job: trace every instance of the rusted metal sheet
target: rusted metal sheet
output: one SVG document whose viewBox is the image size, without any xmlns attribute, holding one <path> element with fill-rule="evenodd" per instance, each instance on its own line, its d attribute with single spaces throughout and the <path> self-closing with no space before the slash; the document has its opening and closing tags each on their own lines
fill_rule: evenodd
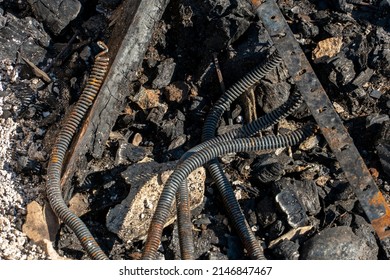
<svg viewBox="0 0 390 280">
<path fill-rule="evenodd" d="M 279 8 L 274 0 L 265 0 L 263 1 L 252 1 L 257 13 L 273 41 L 277 49 L 282 56 L 292 78 L 302 94 L 305 101 L 328 143 L 345 174 L 346 178 L 353 187 L 356 195 L 360 202 L 368 218 L 371 222 L 379 238 L 383 243 L 390 244 L 390 209 L 383 196 L 377 186 L 347 131 L 318 79 L 304 53 L 300 47 Z M 388 246 L 384 246 L 385 249 L 390 250 Z M 390 251 L 386 252 L 390 257 Z"/>
<path fill-rule="evenodd" d="M 61 182 L 64 190 L 66 193 L 71 179 L 78 170 L 84 169 L 86 161 L 85 156 L 88 153 L 95 158 L 100 158 L 105 148 L 105 144 L 118 116 L 123 110 L 126 98 L 125 97 L 129 95 L 131 83 L 136 80 L 136 74 L 141 64 L 153 33 L 155 24 L 159 21 L 169 1 L 170 0 L 158 0 L 154 1 L 142 0 L 125 0 L 120 8 L 120 15 L 116 21 L 108 43 L 110 60 L 112 61 L 110 69 L 97 97 L 77 137 L 73 142 L 65 170 Z"/>
</svg>

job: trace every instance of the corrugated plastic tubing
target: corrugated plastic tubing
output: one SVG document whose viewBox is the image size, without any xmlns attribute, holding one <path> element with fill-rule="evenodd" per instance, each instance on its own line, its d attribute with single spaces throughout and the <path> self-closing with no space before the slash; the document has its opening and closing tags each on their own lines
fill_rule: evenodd
<svg viewBox="0 0 390 280">
<path fill-rule="evenodd" d="M 70 143 L 87 111 L 92 104 L 103 82 L 108 68 L 109 60 L 107 56 L 108 48 L 104 43 L 99 41 L 98 44 L 102 51 L 95 56 L 95 62 L 85 88 L 66 120 L 62 130 L 60 132 L 52 151 L 48 167 L 47 192 L 47 196 L 52 209 L 58 217 L 62 221 L 73 230 L 82 245 L 88 254 L 93 259 L 108 259 L 97 243 L 92 235 L 80 218 L 70 211 L 65 202 L 62 196 L 60 183 L 65 155 Z"/>
<path fill-rule="evenodd" d="M 226 91 L 220 98 L 207 117 L 203 131 L 213 131 L 212 136 L 207 139 L 203 138 L 204 142 L 214 137 L 215 129 L 219 120 L 222 115 L 230 106 L 233 101 L 251 87 L 257 83 L 267 74 L 279 64 L 282 59 L 276 50 L 266 61 L 264 64 L 258 66 L 247 74 Z M 228 213 L 233 222 L 233 225 L 237 225 L 236 229 L 250 255 L 254 258 L 260 259 L 264 259 L 261 248 L 246 222 L 237 201 L 233 202 L 232 197 L 235 197 L 227 178 L 222 186 L 219 180 L 217 183 L 217 187 L 222 197 L 226 207 L 228 209 Z M 184 181 L 177 195 L 177 212 L 178 218 L 179 240 L 181 253 L 181 257 L 192 259 L 194 250 L 193 243 L 192 231 L 186 231 L 183 229 L 192 227 L 190 219 L 190 210 L 187 186 Z M 209 169 L 214 180 L 221 177 L 219 171 L 215 169 L 212 163 Z M 240 212 L 242 217 L 237 216 Z M 221 166 L 220 171 L 222 171 Z"/>
<path fill-rule="evenodd" d="M 204 148 L 209 147 L 223 141 L 238 138 L 248 137 L 277 123 L 295 111 L 303 102 L 301 95 L 297 92 L 294 92 L 284 104 L 269 113 L 244 126 L 225 133 L 200 144 L 186 152 L 182 157 L 180 161 L 184 161 L 188 157 Z M 180 187 L 176 196 L 179 239 L 181 254 L 181 259 L 194 259 L 194 249 L 192 231 L 192 224 L 190 220 L 190 212 L 187 183 L 186 179 Z M 239 227 L 243 222 L 242 220 L 237 223 L 235 218 L 232 219 L 234 227 Z M 244 228 L 239 235 L 246 237 L 245 233 L 247 227 Z M 234 202 L 229 202 L 230 207 Z M 237 209 L 237 205 L 233 208 L 233 209 Z M 229 206 L 227 209 L 231 209 Z"/>
<path fill-rule="evenodd" d="M 202 150 L 193 155 L 177 166 L 175 170 L 169 178 L 160 197 L 156 210 L 151 222 L 143 254 L 143 259 L 155 259 L 160 242 L 163 228 L 166 222 L 172 206 L 172 203 L 179 188 L 182 183 L 192 171 L 206 163 L 212 159 L 221 156 L 231 153 L 242 152 L 252 152 L 262 150 L 272 150 L 284 147 L 296 145 L 313 133 L 314 126 L 308 125 L 303 128 L 286 135 L 260 137 L 244 138 L 229 140 L 221 142 L 214 146 L 209 147 Z"/>
</svg>

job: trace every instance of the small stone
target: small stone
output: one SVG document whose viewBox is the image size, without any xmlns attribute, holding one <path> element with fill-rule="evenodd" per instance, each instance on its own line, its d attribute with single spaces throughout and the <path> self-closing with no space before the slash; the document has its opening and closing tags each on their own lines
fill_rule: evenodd
<svg viewBox="0 0 390 280">
<path fill-rule="evenodd" d="M 344 113 L 345 111 L 343 107 L 339 104 L 337 102 L 333 102 L 333 104 L 335 111 L 339 114 Z"/>
<path fill-rule="evenodd" d="M 372 178 L 377 179 L 379 177 L 379 173 L 377 169 L 375 168 L 369 168 L 370 174 L 374 177 Z"/>
<path fill-rule="evenodd" d="M 227 218 L 225 217 L 223 220 L 223 224 L 226 226 L 230 225 L 229 224 L 229 222 Z"/>
<path fill-rule="evenodd" d="M 329 180 L 330 179 L 329 175 L 322 175 L 324 176 L 319 176 L 315 181 L 316 184 L 321 187 L 324 187 Z"/>
</svg>

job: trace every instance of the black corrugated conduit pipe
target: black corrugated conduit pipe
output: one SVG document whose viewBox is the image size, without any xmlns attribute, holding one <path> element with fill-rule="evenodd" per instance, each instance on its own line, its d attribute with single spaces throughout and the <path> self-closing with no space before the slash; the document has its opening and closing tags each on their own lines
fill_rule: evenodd
<svg viewBox="0 0 390 280">
<path fill-rule="evenodd" d="M 235 100 L 250 88 L 254 86 L 272 70 L 282 62 L 282 58 L 276 50 L 266 61 L 265 63 L 257 67 L 251 71 L 242 78 L 231 87 L 221 96 L 212 109 L 212 110 L 208 115 L 206 119 L 202 134 L 202 140 L 206 141 L 212 138 L 214 138 L 215 134 L 216 128 L 220 119 L 223 114 L 231 105 L 234 100 Z"/>
<path fill-rule="evenodd" d="M 231 185 L 224 174 L 222 168 L 219 163 L 218 159 L 212 159 L 207 166 L 209 171 L 216 184 L 217 188 L 221 195 L 231 221 L 250 256 L 254 259 L 265 259 L 262 248 L 248 225 L 237 200 L 236 199 Z M 203 129 L 202 140 L 206 141 L 215 137 L 216 128 L 221 117 L 227 108 L 229 108 L 232 102 L 249 88 L 254 86 L 258 82 L 281 62 L 283 60 L 276 50 L 267 60 L 264 65 L 257 67 L 235 84 L 223 95 L 221 97 L 208 115 Z"/>
<path fill-rule="evenodd" d="M 192 171 L 206 163 L 212 159 L 221 156 L 231 153 L 242 152 L 252 152 L 262 150 L 273 150 L 284 147 L 296 145 L 302 141 L 314 132 L 314 125 L 306 125 L 305 127 L 289 134 L 274 136 L 243 138 L 224 141 L 210 147 L 204 149 L 194 154 L 179 165 L 169 178 L 160 197 L 156 210 L 151 222 L 143 254 L 143 259 L 155 259 L 160 242 L 163 228 L 167 220 L 169 214 L 176 194 L 181 184 L 188 176 Z"/>
<path fill-rule="evenodd" d="M 203 135 L 206 130 L 214 136 L 216 127 L 222 114 L 230 107 L 231 103 L 251 87 L 257 83 L 266 75 L 280 63 L 282 59 L 276 50 L 266 61 L 264 64 L 258 66 L 247 74 L 226 91 L 218 100 L 207 118 L 203 130 Z M 236 228 L 244 244 L 252 244 L 257 248 L 255 249 L 246 247 L 250 255 L 256 258 L 263 259 L 263 255 L 258 253 L 262 251 L 253 234 L 245 222 L 243 224 L 235 221 L 242 221 L 242 216 L 240 219 L 236 214 L 242 211 L 238 206 L 238 202 L 230 204 L 233 201 L 231 195 L 235 195 L 227 179 L 226 182 L 229 184 L 219 185 L 217 183 L 217 187 L 222 196 L 224 202 L 229 204 L 224 206 L 228 209 L 232 209 L 235 216 L 229 216 L 233 221 L 233 225 L 240 224 L 238 229 Z M 186 182 L 184 182 L 177 195 L 177 209 L 178 221 L 180 221 L 179 227 L 190 228 L 191 224 L 190 219 L 184 217 L 189 217 L 191 213 L 183 213 L 183 209 L 189 209 L 189 205 L 185 205 L 190 199 L 180 192 L 185 188 L 187 188 Z M 192 232 L 184 233 L 184 231 L 179 229 L 179 233 L 180 243 L 186 246 L 181 248 L 181 255 L 192 258 L 191 254 L 193 251 L 193 243 Z M 220 177 L 219 174 L 212 174 L 213 178 Z M 207 141 L 213 137 L 209 137 L 208 139 L 203 138 L 203 141 Z M 230 194 L 230 198 L 225 196 Z M 184 192 L 188 193 L 188 189 Z M 182 201 L 178 201 L 181 197 Z M 246 239 L 250 236 L 250 240 Z M 229 191 L 229 185 L 231 190 Z"/>
<path fill-rule="evenodd" d="M 57 138 L 53 148 L 48 166 L 47 195 L 51 207 L 59 219 L 72 229 L 90 257 L 93 259 L 103 260 L 108 258 L 99 246 L 86 226 L 77 215 L 70 211 L 66 204 L 62 195 L 60 183 L 65 155 L 72 140 L 81 122 L 89 108 L 92 104 L 103 82 L 108 69 L 109 59 L 107 56 L 108 48 L 104 43 L 99 41 L 97 44 L 104 50 L 95 56 L 95 62 L 85 88 L 66 120 L 64 125 Z"/>
<path fill-rule="evenodd" d="M 271 112 L 242 127 L 233 130 L 219 136 L 211 139 L 196 146 L 185 153 L 182 157 L 180 163 L 193 154 L 205 148 L 226 140 L 230 140 L 236 138 L 241 138 L 248 137 L 277 123 L 295 111 L 303 102 L 301 95 L 297 92 L 294 92 L 285 103 Z M 194 259 L 194 249 L 192 231 L 192 224 L 190 220 L 190 210 L 187 184 L 187 180 L 185 180 L 180 187 L 176 197 L 177 213 L 180 250 L 182 259 Z M 237 209 L 238 203 L 231 200 L 231 196 L 225 188 L 222 188 L 221 192 L 223 192 L 222 196 L 229 215 L 235 215 L 228 209 Z M 242 225 L 246 221 L 238 218 L 239 222 L 235 222 L 235 216 L 232 220 L 235 228 L 238 228 L 239 236 L 243 236 L 242 240 L 248 243 L 247 239 L 251 240 L 246 233 L 249 226 L 245 224 L 245 229 Z M 220 167 L 220 170 L 212 172 L 219 174 L 224 171 Z M 223 185 L 229 184 L 226 179 Z M 230 199 L 230 201 L 225 201 L 226 199 Z M 231 207 L 235 204 L 235 207 Z"/>
</svg>

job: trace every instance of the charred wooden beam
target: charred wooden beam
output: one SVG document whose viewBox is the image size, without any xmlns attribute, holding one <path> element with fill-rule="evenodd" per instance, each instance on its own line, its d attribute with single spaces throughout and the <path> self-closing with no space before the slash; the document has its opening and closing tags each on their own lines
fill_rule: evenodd
<svg viewBox="0 0 390 280">
<path fill-rule="evenodd" d="M 84 168 L 86 161 L 85 156 L 87 153 L 91 155 L 95 158 L 100 158 L 103 152 L 111 130 L 115 123 L 118 116 L 124 108 L 126 96 L 129 95 L 131 83 L 136 80 L 136 73 L 141 64 L 153 33 L 155 24 L 159 21 L 169 1 L 165 0 L 150 1 L 144 0 L 125 0 L 120 9 L 120 15 L 117 19 L 108 43 L 111 64 L 110 69 L 97 97 L 78 135 L 74 140 L 68 156 L 66 167 L 61 180 L 62 188 L 66 194 L 69 188 L 70 180 L 78 170 Z"/>
</svg>

